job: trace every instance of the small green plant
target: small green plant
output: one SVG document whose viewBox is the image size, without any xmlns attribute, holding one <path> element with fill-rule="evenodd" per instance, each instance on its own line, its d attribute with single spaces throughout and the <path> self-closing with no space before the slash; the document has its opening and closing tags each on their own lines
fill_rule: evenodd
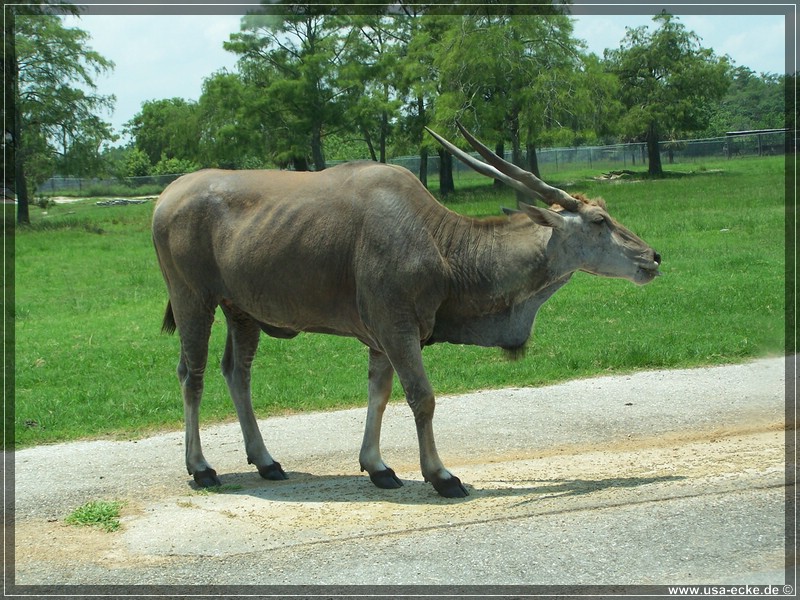
<svg viewBox="0 0 800 600">
<path fill-rule="evenodd" d="M 77 509 L 65 519 L 68 524 L 79 526 L 91 526 L 100 528 L 107 532 L 112 532 L 118 530 L 120 526 L 119 518 L 121 509 L 125 502 L 118 501 L 110 501 L 99 500 L 88 502 Z"/>
</svg>

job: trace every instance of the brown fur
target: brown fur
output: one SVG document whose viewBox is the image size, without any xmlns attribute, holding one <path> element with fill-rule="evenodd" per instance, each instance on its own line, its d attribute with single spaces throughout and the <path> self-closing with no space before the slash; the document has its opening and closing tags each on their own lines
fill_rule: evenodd
<svg viewBox="0 0 800 600">
<path fill-rule="evenodd" d="M 570 195 L 576 199 L 580 201 L 584 204 L 590 206 L 597 206 L 607 211 L 607 206 L 605 200 L 601 198 L 595 198 L 591 199 L 581 193 L 574 193 Z M 550 205 L 551 210 L 558 212 L 564 211 L 564 208 L 557 204 Z"/>
</svg>

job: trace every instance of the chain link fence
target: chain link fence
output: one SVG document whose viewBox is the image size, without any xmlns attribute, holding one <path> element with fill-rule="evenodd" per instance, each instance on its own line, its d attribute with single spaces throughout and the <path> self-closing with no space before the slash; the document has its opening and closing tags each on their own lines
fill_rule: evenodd
<svg viewBox="0 0 800 600">
<path fill-rule="evenodd" d="M 779 155 L 796 152 L 797 141 L 796 132 L 770 131 L 757 133 L 739 132 L 723 137 L 704 139 L 665 141 L 661 143 L 662 160 L 665 165 L 676 163 L 695 163 L 711 159 L 732 159 L 748 157 Z M 538 164 L 543 173 L 552 174 L 564 170 L 587 168 L 600 172 L 627 169 L 644 169 L 647 164 L 647 151 L 644 142 L 601 146 L 586 146 L 567 148 L 547 148 L 537 149 Z M 140 194 L 156 195 L 181 174 L 107 179 L 88 179 L 61 177 L 52 177 L 37 188 L 37 194 L 56 195 L 60 193 L 95 195 L 129 195 L 125 191 L 136 191 Z M 403 166 L 415 173 L 419 173 L 420 156 L 406 156 L 389 159 L 390 163 Z M 437 153 L 432 153 L 428 158 L 428 175 L 434 178 L 438 176 L 439 158 Z M 459 161 L 453 161 L 453 171 L 454 179 L 473 172 Z M 511 161 L 511 154 L 507 152 L 505 158 Z M 337 161 L 330 161 L 328 166 L 333 166 Z"/>
<path fill-rule="evenodd" d="M 36 193 L 51 195 L 64 194 L 69 195 L 84 194 L 88 196 L 108 194 L 125 196 L 127 192 L 139 192 L 143 194 L 157 194 L 173 181 L 182 175 L 180 174 L 170 174 L 168 175 L 146 176 L 115 178 L 85 178 L 63 177 L 58 176 L 50 178 L 36 188 Z"/>
<path fill-rule="evenodd" d="M 771 131 L 758 133 L 738 133 L 719 138 L 666 141 L 660 143 L 662 161 L 665 166 L 676 163 L 697 163 L 711 159 L 731 159 L 747 157 L 780 155 L 795 152 L 797 143 L 796 136 L 783 131 Z M 590 146 L 537 149 L 536 155 L 541 172 L 550 174 L 565 170 L 592 169 L 598 172 L 627 169 L 644 169 L 647 165 L 647 150 L 645 142 L 601 146 Z M 388 162 L 403 166 L 415 173 L 419 172 L 420 158 L 416 156 L 394 158 Z M 434 154 L 428 158 L 428 175 L 436 178 L 439 168 L 439 154 Z M 461 174 L 472 174 L 471 169 L 459 161 L 453 161 L 454 180 Z M 509 150 L 505 154 L 505 160 L 511 161 L 511 154 Z"/>
</svg>

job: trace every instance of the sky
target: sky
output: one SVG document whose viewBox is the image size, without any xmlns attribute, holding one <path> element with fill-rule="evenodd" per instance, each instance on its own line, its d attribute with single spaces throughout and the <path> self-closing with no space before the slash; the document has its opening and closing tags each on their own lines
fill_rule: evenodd
<svg viewBox="0 0 800 600">
<path fill-rule="evenodd" d="M 239 31 L 240 16 L 234 15 L 103 15 L 84 14 L 79 18 L 65 17 L 65 26 L 80 28 L 91 35 L 90 47 L 115 63 L 114 71 L 95 78 L 98 93 L 117 97 L 114 113 L 103 117 L 112 124 L 115 133 L 121 134 L 123 125 L 139 112 L 144 101 L 176 97 L 197 101 L 201 94 L 203 80 L 221 69 L 234 70 L 237 56 L 221 47 L 231 34 Z M 745 66 L 758 73 L 782 73 L 786 71 L 785 17 L 781 15 L 682 15 L 676 12 L 680 22 L 700 37 L 703 46 L 712 48 L 717 55 L 729 55 L 737 66 Z M 601 56 L 605 48 L 617 48 L 625 35 L 625 28 L 652 24 L 652 15 L 610 15 L 592 14 L 575 17 L 574 36 L 587 44 L 588 50 Z M 789 65 L 790 72 L 796 68 Z"/>
</svg>

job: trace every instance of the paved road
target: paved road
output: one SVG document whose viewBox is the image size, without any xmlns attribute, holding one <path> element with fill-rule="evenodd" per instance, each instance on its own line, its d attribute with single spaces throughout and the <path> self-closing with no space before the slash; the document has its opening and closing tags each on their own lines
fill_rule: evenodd
<svg viewBox="0 0 800 600">
<path fill-rule="evenodd" d="M 488 391 L 438 399 L 436 422 L 438 447 L 445 463 L 467 484 L 471 497 L 461 500 L 440 499 L 419 474 L 414 421 L 405 404 L 391 404 L 384 419 L 383 454 L 406 484 L 400 490 L 378 490 L 358 470 L 357 456 L 365 414 L 363 409 L 265 419 L 260 423 L 268 446 L 290 475 L 286 482 L 265 482 L 246 464 L 237 424 L 210 427 L 204 431 L 204 449 L 229 489 L 220 494 L 193 490 L 183 468 L 182 432 L 175 432 L 130 442 L 94 441 L 33 448 L 16 453 L 16 585 L 180 584 L 185 585 L 360 585 L 561 585 L 784 584 L 785 362 L 779 358 L 720 368 L 655 372 L 588 379 L 543 388 Z M 125 499 L 121 529 L 114 534 L 64 525 L 63 518 L 81 503 L 97 499 Z"/>
</svg>

